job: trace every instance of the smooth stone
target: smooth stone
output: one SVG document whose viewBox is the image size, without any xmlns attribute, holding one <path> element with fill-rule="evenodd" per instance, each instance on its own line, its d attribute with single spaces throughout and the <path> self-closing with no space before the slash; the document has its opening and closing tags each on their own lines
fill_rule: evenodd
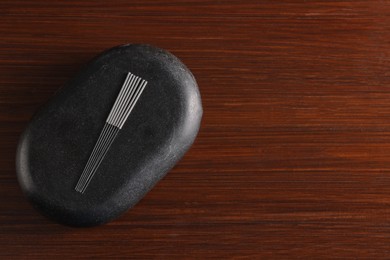
<svg viewBox="0 0 390 260">
<path fill-rule="evenodd" d="M 60 223 L 73 226 L 93 226 L 105 223 L 118 217 L 142 199 L 153 187 L 184 155 L 195 139 L 201 122 L 202 110 L 200 95 L 195 78 L 186 66 L 177 58 L 169 52 L 147 45 L 130 44 L 116 47 L 104 52 L 96 57 L 88 64 L 36 113 L 22 135 L 18 146 L 16 162 L 17 175 L 21 188 L 34 207 L 46 216 Z M 75 186 L 81 174 L 125 79 L 128 71 L 145 79 L 148 83 L 130 115 L 102 162 L 84 194 L 77 192 Z"/>
</svg>

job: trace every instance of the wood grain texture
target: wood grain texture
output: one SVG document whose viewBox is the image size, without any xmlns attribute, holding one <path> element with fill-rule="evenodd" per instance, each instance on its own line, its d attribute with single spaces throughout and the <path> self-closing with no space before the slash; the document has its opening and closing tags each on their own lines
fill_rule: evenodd
<svg viewBox="0 0 390 260">
<path fill-rule="evenodd" d="M 82 255 L 88 257 L 179 258 L 333 258 L 337 257 L 374 258 L 390 258 L 390 2 L 385 0 L 299 0 L 269 1 L 265 0 L 197 1 L 120 1 L 43 1 L 1 0 L 0 5 L 0 252 L 1 258 L 68 258 Z M 204 113 L 201 130 L 195 144 L 182 161 L 135 207 L 116 221 L 97 228 L 75 229 L 61 226 L 47 220 L 33 210 L 20 191 L 15 176 L 15 151 L 19 136 L 33 114 L 45 102 L 92 57 L 109 47 L 130 42 L 147 43 L 167 49 L 182 59 L 197 78 L 203 99 Z"/>
</svg>

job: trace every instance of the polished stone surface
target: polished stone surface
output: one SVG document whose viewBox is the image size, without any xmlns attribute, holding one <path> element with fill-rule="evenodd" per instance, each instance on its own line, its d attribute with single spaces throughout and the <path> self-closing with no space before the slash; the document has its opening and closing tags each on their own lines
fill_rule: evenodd
<svg viewBox="0 0 390 260">
<path fill-rule="evenodd" d="M 191 72 L 173 55 L 163 50 L 147 45 L 124 45 L 109 50 L 99 55 L 83 68 L 81 72 L 68 82 L 33 118 L 21 137 L 17 154 L 17 170 L 19 182 L 24 192 L 35 207 L 45 215 L 61 223 L 74 226 L 92 226 L 102 224 L 114 219 L 137 203 L 182 157 L 192 144 L 198 132 L 202 115 L 202 106 L 197 84 Z M 84 194 L 77 192 L 74 188 L 79 178 L 102 129 L 128 71 L 147 80 L 148 84 L 122 129 L 117 136 Z"/>
</svg>

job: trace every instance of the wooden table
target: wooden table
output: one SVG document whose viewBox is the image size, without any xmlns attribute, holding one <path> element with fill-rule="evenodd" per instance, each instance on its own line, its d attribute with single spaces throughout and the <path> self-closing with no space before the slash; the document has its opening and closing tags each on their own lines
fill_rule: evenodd
<svg viewBox="0 0 390 260">
<path fill-rule="evenodd" d="M 98 257 L 173 258 L 244 257 L 250 259 L 351 257 L 390 258 L 390 1 L 370 0 L 349 1 L 301 0 L 269 1 L 265 0 L 199 1 L 92 1 L 37 1 L 1 0 L 0 6 L 0 254 L 2 259 L 15 257 L 59 259 L 80 256 Z M 203 97 L 204 114 L 201 130 L 195 144 L 180 163 L 136 206 L 116 221 L 96 228 L 78 229 L 61 226 L 46 219 L 36 212 L 22 195 L 15 176 L 15 151 L 19 136 L 33 114 L 45 102 L 92 57 L 109 47 L 131 42 L 148 43 L 167 49 L 182 59 L 196 76 Z"/>
</svg>

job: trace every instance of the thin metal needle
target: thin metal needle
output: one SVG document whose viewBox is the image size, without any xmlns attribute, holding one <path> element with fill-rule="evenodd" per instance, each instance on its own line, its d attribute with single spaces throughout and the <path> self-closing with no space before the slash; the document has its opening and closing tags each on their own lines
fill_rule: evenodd
<svg viewBox="0 0 390 260">
<path fill-rule="evenodd" d="M 126 102 L 123 103 L 119 111 L 114 118 L 113 123 L 116 127 L 117 126 L 120 124 L 119 120 L 124 112 L 124 110 L 126 106 L 131 99 L 131 98 L 136 90 L 141 79 L 137 77 L 136 81 L 134 82 L 134 86 L 127 94 L 125 98 Z"/>
<path fill-rule="evenodd" d="M 87 174 L 91 164 L 93 164 L 94 159 L 97 152 L 99 148 L 101 143 L 105 136 L 108 129 L 107 126 L 107 124 L 105 124 L 103 129 L 98 139 L 97 143 L 96 143 L 90 156 L 85 167 L 81 176 L 76 187 L 76 190 L 79 186 L 84 176 Z"/>
<path fill-rule="evenodd" d="M 104 158 L 114 141 L 120 130 L 123 126 L 138 100 L 148 82 L 130 72 L 128 73 L 115 102 L 111 110 L 104 126 L 86 164 L 80 177 L 74 189 L 80 193 L 84 193 Z"/>
<path fill-rule="evenodd" d="M 91 175 L 92 175 L 95 173 L 93 172 L 97 170 L 97 165 L 99 162 L 104 156 L 104 152 L 109 144 L 112 143 L 114 134 L 115 133 L 117 128 L 113 126 L 110 125 L 109 130 L 109 131 L 106 138 L 100 148 L 99 151 L 98 155 L 97 155 L 94 163 L 88 173 L 84 178 L 80 186 L 80 190 L 82 191 Z"/>
<path fill-rule="evenodd" d="M 114 133 L 113 132 L 113 137 L 107 144 L 107 145 L 104 150 L 101 157 L 100 156 L 99 160 L 95 166 L 95 167 L 91 173 L 91 174 L 88 178 L 81 192 L 84 193 L 86 189 L 96 172 L 98 167 L 99 167 L 104 158 L 112 144 L 115 138 L 119 131 L 118 127 Z"/>
<path fill-rule="evenodd" d="M 117 114 L 122 102 L 123 102 L 124 98 L 125 94 L 126 96 L 127 91 L 133 87 L 133 83 L 136 78 L 136 76 L 132 74 L 131 74 L 130 78 L 126 81 L 124 85 L 123 85 L 119 95 L 116 100 L 108 118 L 107 118 L 106 122 L 111 122 L 114 116 Z"/>
<path fill-rule="evenodd" d="M 141 86 L 140 86 L 126 109 L 125 113 L 121 119 L 120 122 L 120 128 L 122 128 L 124 124 L 131 112 L 133 108 L 137 102 L 143 91 L 147 83 L 146 81 L 145 81 L 141 83 Z"/>
</svg>

